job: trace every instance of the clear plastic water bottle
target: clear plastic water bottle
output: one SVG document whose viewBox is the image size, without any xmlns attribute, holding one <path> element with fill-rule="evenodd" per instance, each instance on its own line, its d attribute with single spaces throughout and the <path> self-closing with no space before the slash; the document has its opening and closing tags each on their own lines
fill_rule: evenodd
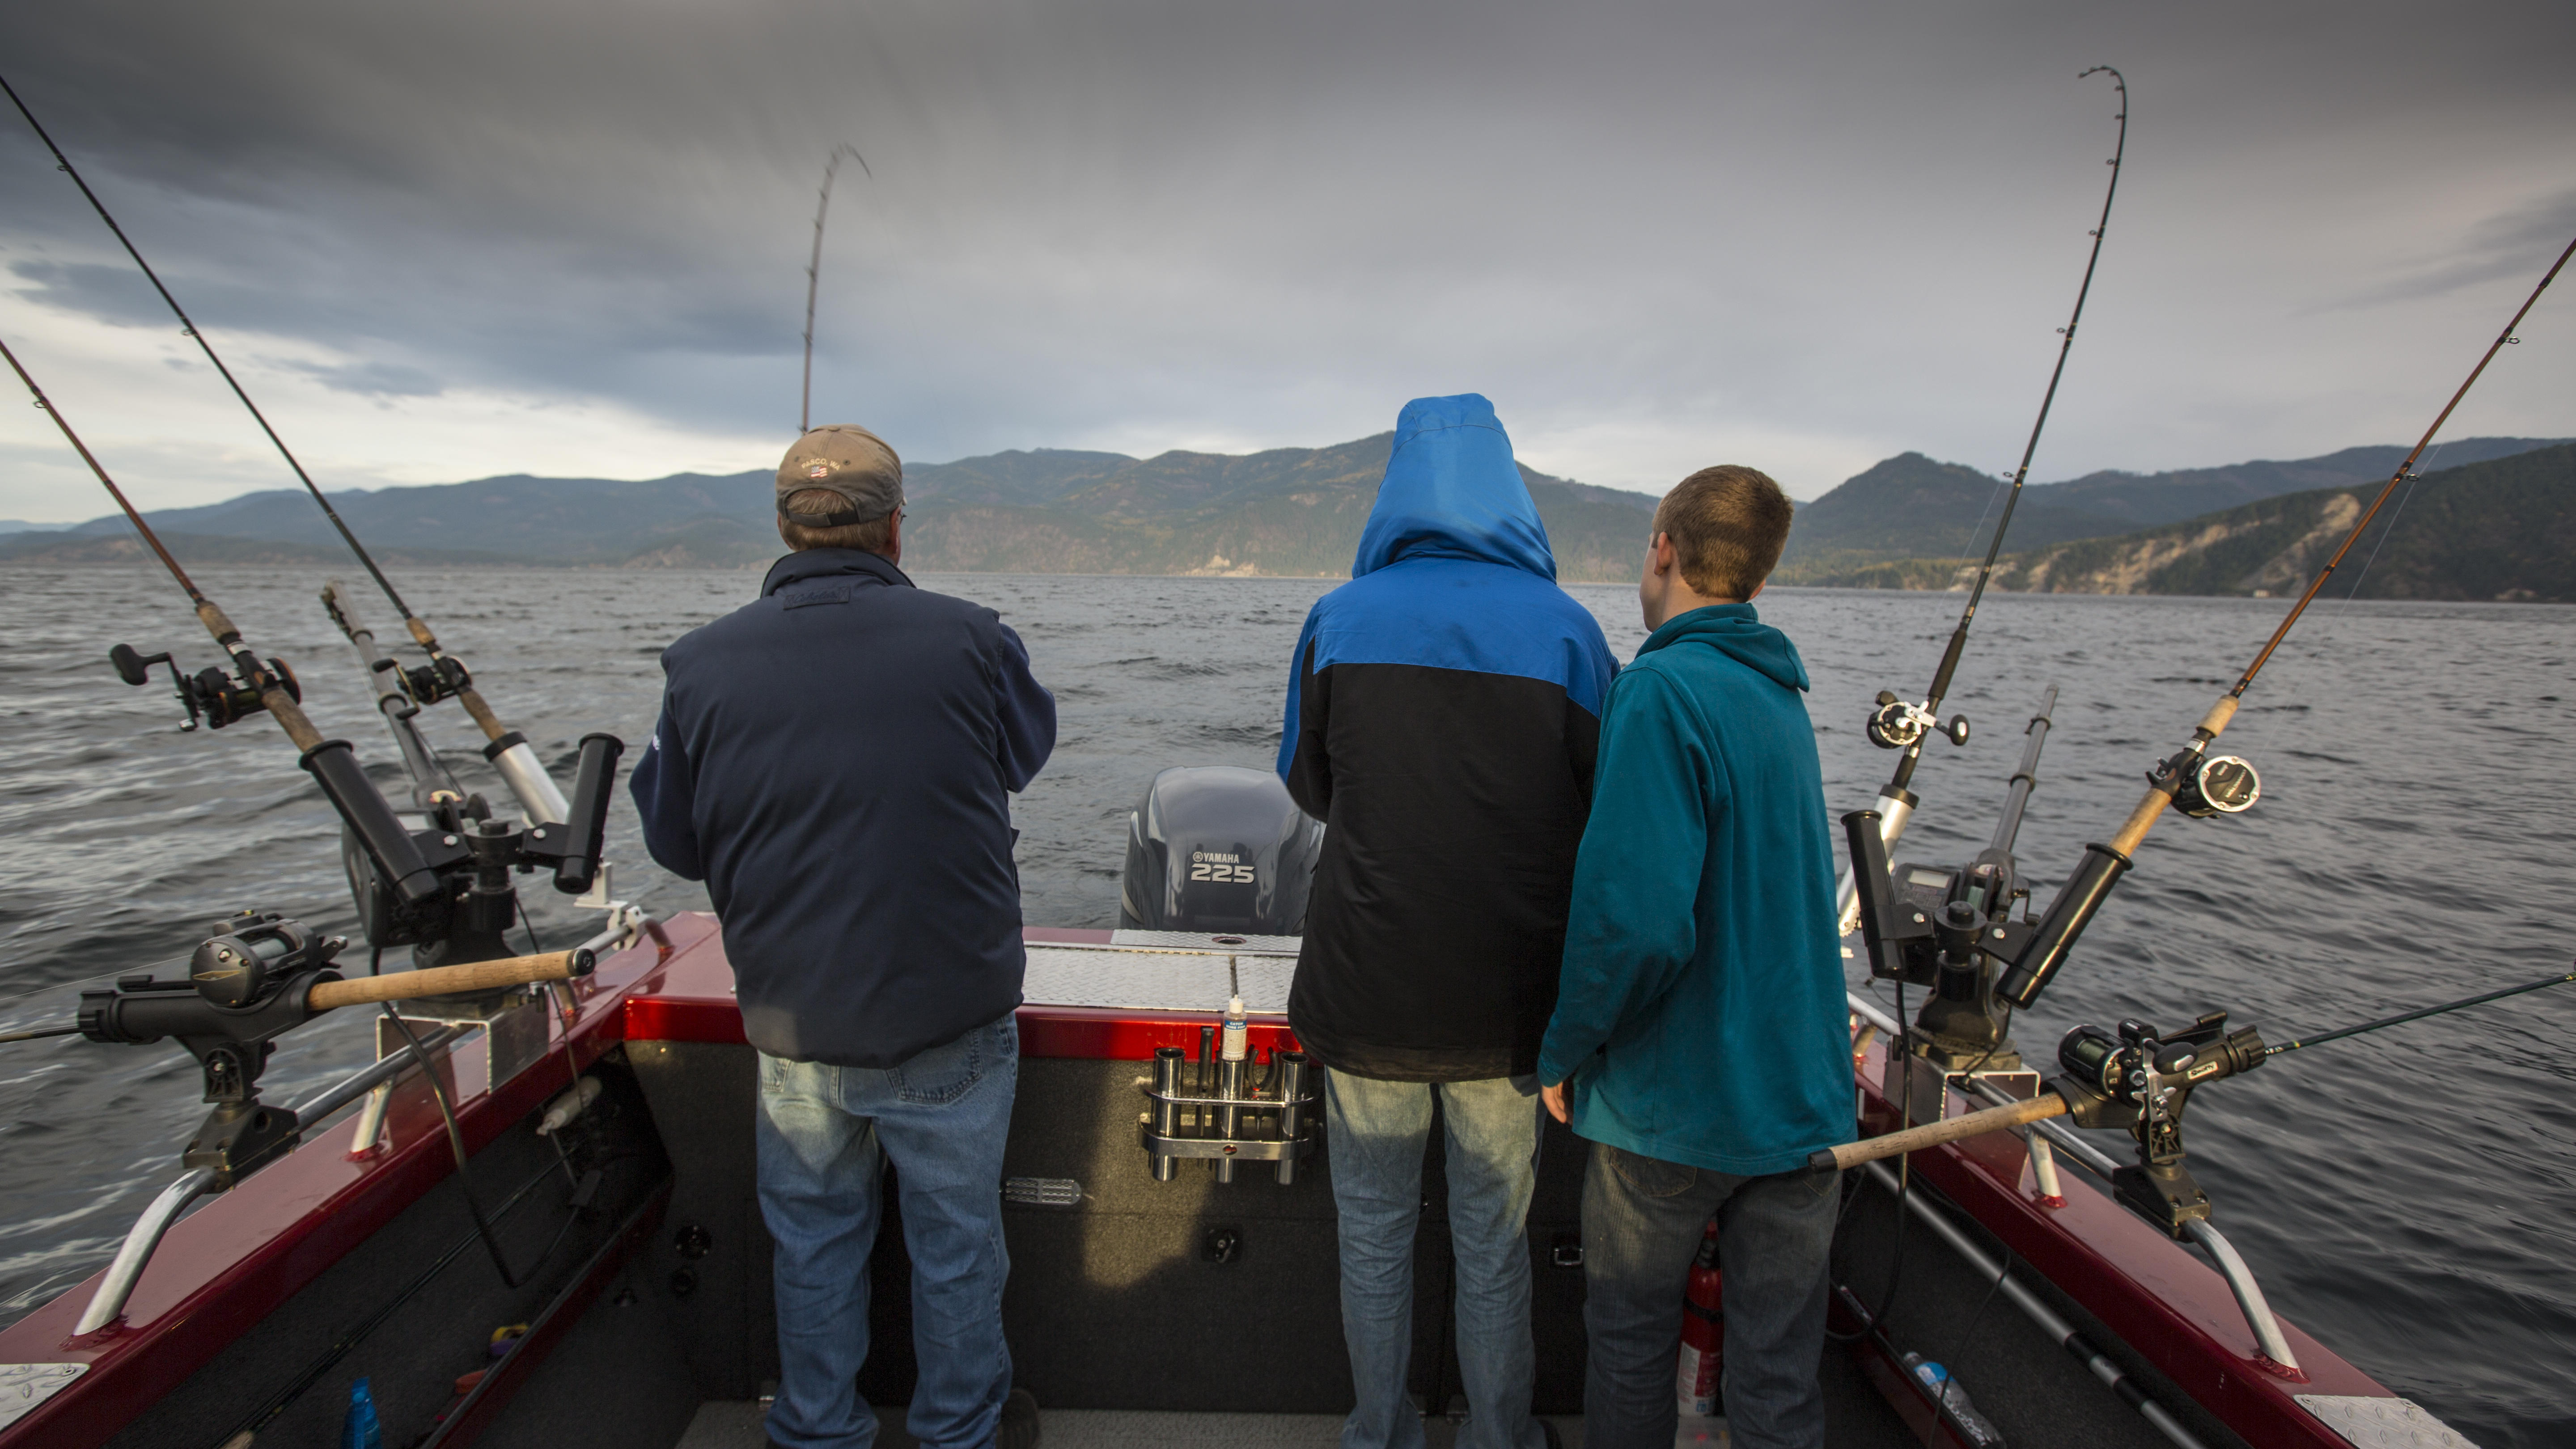
<svg viewBox="0 0 2576 1449">
<path fill-rule="evenodd" d="M 1941 1405 L 1954 1428 L 1970 1449 L 2004 1449 L 2006 1441 L 1998 1429 L 1974 1408 L 1963 1386 L 1959 1385 L 1942 1364 L 1928 1359 L 1920 1353 L 1908 1352 L 1899 1360 Z"/>
</svg>

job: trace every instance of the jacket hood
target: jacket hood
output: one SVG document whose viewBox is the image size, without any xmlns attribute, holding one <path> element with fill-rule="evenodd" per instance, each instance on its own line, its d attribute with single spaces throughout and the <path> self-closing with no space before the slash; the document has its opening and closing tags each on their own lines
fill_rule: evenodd
<svg viewBox="0 0 2576 1449">
<path fill-rule="evenodd" d="M 1554 582 L 1556 569 L 1546 531 L 1513 458 L 1510 442 L 1489 401 L 1479 394 L 1413 399 L 1401 411 L 1385 475 L 1359 544 L 1351 575 L 1355 579 L 1409 557 L 1447 557 L 1503 564 Z"/>
<path fill-rule="evenodd" d="M 1705 645 L 1759 672 L 1782 686 L 1807 691 L 1810 681 L 1793 643 L 1778 629 L 1762 623 L 1752 603 L 1704 606 L 1671 618 L 1653 632 L 1639 650 L 1639 656 L 1683 642 Z"/>
</svg>

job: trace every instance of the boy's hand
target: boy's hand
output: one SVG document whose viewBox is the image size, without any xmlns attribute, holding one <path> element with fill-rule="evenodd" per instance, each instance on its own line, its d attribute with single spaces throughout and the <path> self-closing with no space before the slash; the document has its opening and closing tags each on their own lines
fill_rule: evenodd
<svg viewBox="0 0 2576 1449">
<path fill-rule="evenodd" d="M 1546 1110 L 1561 1124 L 1570 1124 L 1566 1095 L 1571 1078 L 1564 1082 L 1542 1086 L 1540 1095 Z"/>
</svg>

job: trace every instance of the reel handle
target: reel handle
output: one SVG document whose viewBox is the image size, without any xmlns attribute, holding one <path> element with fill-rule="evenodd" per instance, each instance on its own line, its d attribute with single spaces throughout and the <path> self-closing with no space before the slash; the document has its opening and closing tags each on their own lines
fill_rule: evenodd
<svg viewBox="0 0 2576 1449">
<path fill-rule="evenodd" d="M 486 990 L 494 988 L 587 977 L 594 969 L 595 957 L 587 948 L 501 959 L 347 980 L 317 982 L 306 997 L 307 1009 L 316 1012 L 347 1006 Z"/>
</svg>

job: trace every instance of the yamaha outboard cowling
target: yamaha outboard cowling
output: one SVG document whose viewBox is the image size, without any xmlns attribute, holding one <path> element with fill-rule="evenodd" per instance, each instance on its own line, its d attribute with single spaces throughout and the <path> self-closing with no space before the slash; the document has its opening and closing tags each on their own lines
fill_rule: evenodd
<svg viewBox="0 0 2576 1449">
<path fill-rule="evenodd" d="M 1279 779 L 1268 772 L 1229 766 L 1171 767 L 1157 774 L 1132 814 L 1121 886 L 1120 926 L 1129 929 L 1258 935 L 1301 935 L 1323 826 L 1298 808 Z"/>
</svg>

